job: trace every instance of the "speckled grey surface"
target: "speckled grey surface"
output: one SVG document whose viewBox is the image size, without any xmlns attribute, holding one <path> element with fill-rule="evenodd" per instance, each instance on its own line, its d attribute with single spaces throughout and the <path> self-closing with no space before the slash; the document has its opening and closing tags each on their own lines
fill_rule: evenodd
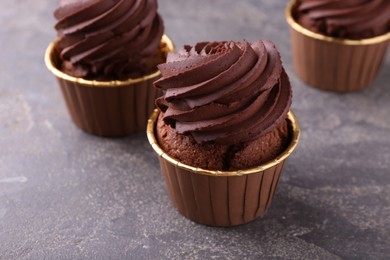
<svg viewBox="0 0 390 260">
<path fill-rule="evenodd" d="M 292 71 L 288 29 L 284 19 L 284 7 L 287 1 L 229 0 L 200 1 L 196 0 L 160 0 L 160 10 L 165 20 L 166 30 L 178 46 L 203 40 L 251 40 L 268 38 L 276 42 L 293 85 L 294 93 L 293 108 L 301 123 L 303 133 L 299 147 L 289 160 L 280 182 L 273 204 L 265 217 L 243 226 L 227 229 L 205 227 L 185 219 L 174 209 L 167 196 L 156 157 L 149 147 L 144 133 L 124 139 L 104 139 L 84 134 L 71 123 L 55 80 L 43 65 L 43 52 L 54 36 L 52 12 L 58 1 L 15 0 L 1 2 L 0 15 L 0 245 L 0 259 L 261 259 L 388 259 L 390 255 L 390 60 L 389 53 L 376 82 L 364 92 L 342 95 L 322 92 L 308 87 L 300 81 Z"/>
</svg>

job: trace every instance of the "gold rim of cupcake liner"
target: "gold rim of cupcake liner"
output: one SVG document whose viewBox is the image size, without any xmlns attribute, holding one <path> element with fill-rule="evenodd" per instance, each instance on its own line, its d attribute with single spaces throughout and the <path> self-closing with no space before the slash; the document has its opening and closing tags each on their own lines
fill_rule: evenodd
<svg viewBox="0 0 390 260">
<path fill-rule="evenodd" d="M 390 40 L 390 32 L 382 35 L 370 38 L 362 39 L 359 40 L 343 39 L 327 36 L 313 32 L 305 28 L 295 21 L 292 15 L 292 9 L 296 3 L 296 0 L 291 0 L 287 5 L 285 10 L 285 14 L 287 21 L 293 29 L 309 37 L 319 40 L 340 44 L 349 45 L 367 45 L 380 43 L 385 41 Z"/>
<path fill-rule="evenodd" d="M 290 156 L 295 149 L 298 143 L 300 136 L 300 126 L 296 117 L 291 110 L 288 112 L 287 117 L 291 125 L 292 129 L 292 135 L 290 143 L 283 153 L 282 153 L 272 160 L 259 166 L 243 170 L 231 171 L 218 171 L 208 170 L 200 168 L 190 166 L 186 164 L 180 162 L 169 155 L 163 151 L 161 147 L 159 146 L 155 136 L 155 125 L 158 118 L 160 112 L 156 108 L 148 121 L 147 128 L 147 137 L 150 144 L 155 151 L 158 155 L 170 163 L 178 167 L 186 170 L 192 172 L 204 175 L 213 176 L 241 176 L 261 172 L 274 166 L 278 164 L 286 159 Z"/>
<path fill-rule="evenodd" d="M 81 78 L 74 77 L 66 74 L 57 68 L 52 60 L 52 54 L 57 40 L 54 40 L 47 48 L 45 54 L 45 63 L 48 69 L 58 78 L 78 84 L 89 86 L 100 87 L 115 87 L 126 86 L 149 80 L 157 77 L 162 73 L 158 70 L 148 75 L 136 78 L 131 78 L 127 80 L 102 81 L 96 80 L 89 80 Z M 176 49 L 172 41 L 168 36 L 164 34 L 162 38 L 161 42 L 167 45 L 163 51 L 167 53 Z"/>
</svg>

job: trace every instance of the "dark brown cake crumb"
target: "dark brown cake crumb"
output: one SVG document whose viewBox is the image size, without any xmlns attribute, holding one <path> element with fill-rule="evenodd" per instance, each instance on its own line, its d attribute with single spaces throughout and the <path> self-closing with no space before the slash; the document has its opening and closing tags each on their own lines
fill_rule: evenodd
<svg viewBox="0 0 390 260">
<path fill-rule="evenodd" d="M 277 157 L 281 153 L 285 150 L 288 144 L 289 138 L 289 133 L 288 124 L 285 119 L 274 131 L 269 133 L 262 137 L 253 141 L 245 143 L 240 151 L 236 152 L 234 156 L 230 162 L 230 170 L 235 170 L 249 168 L 258 166 Z"/>
<path fill-rule="evenodd" d="M 195 167 L 213 170 L 221 170 L 224 168 L 223 159 L 229 147 L 228 145 L 221 145 L 213 143 L 199 144 L 196 143 L 192 136 L 179 134 L 172 128 L 164 123 L 160 114 L 157 124 L 156 134 L 159 144 L 166 153 L 183 163 Z"/>
<path fill-rule="evenodd" d="M 211 170 L 242 170 L 257 166 L 273 159 L 285 149 L 288 144 L 289 138 L 289 133 L 288 124 L 286 120 L 272 132 L 253 141 L 237 145 L 228 146 L 211 142 L 202 144 L 197 144 L 191 135 L 178 134 L 174 129 L 164 123 L 160 114 L 157 123 L 156 134 L 158 142 L 161 147 L 167 154 L 185 164 L 195 167 Z"/>
</svg>

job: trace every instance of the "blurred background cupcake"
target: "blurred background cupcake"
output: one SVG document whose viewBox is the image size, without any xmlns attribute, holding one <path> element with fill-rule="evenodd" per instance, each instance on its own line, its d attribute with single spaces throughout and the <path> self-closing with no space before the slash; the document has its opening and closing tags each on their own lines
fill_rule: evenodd
<svg viewBox="0 0 390 260">
<path fill-rule="evenodd" d="M 164 31 L 163 21 L 157 11 L 157 0 L 145 0 L 127 1 L 119 0 L 107 1 L 85 0 L 81 1 L 69 0 L 61 0 L 60 5 L 54 14 L 58 22 L 55 26 L 58 38 L 46 49 L 45 62 L 48 68 L 57 78 L 67 106 L 72 119 L 77 126 L 86 132 L 101 136 L 123 136 L 137 132 L 146 128 L 147 120 L 154 108 L 154 101 L 157 96 L 157 92 L 151 83 L 160 77 L 160 73 L 157 69 L 156 65 L 165 61 L 167 52 L 173 49 L 173 44 L 167 36 L 163 35 Z"/>
<path fill-rule="evenodd" d="M 383 62 L 390 39 L 390 0 L 358 0 L 354 1 L 334 0 L 293 0 L 287 5 L 286 12 L 287 21 L 291 27 L 292 55 L 294 67 L 299 77 L 311 86 L 324 90 L 340 92 L 349 92 L 363 89 L 367 87 L 374 81 Z"/>
<path fill-rule="evenodd" d="M 231 226 L 243 224 L 263 215 L 271 204 L 285 161 L 297 145 L 299 134 L 299 125 L 293 114 L 289 111 L 292 98 L 291 86 L 288 77 L 283 68 L 279 53 L 271 41 L 257 41 L 252 43 L 244 42 L 207 42 L 199 43 L 194 46 L 186 46 L 177 53 L 169 53 L 167 62 L 158 66 L 163 76 L 154 85 L 165 93 L 155 101 L 161 112 L 156 110 L 148 124 L 147 132 L 150 143 L 159 156 L 161 168 L 172 202 L 184 216 L 198 223 L 213 226 Z"/>
</svg>

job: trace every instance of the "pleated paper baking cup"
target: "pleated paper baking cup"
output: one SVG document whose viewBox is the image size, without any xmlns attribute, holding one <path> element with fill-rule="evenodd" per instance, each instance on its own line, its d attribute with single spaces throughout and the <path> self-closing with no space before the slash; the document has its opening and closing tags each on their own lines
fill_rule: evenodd
<svg viewBox="0 0 390 260">
<path fill-rule="evenodd" d="M 155 135 L 155 127 L 159 112 L 155 110 L 148 122 L 147 131 L 148 140 L 159 157 L 160 167 L 165 180 L 169 196 L 174 205 L 182 215 L 195 222 L 210 226 L 228 227 L 247 223 L 265 214 L 272 202 L 279 179 L 286 160 L 296 147 L 300 136 L 300 130 L 298 122 L 294 114 L 290 111 L 287 119 L 289 123 L 291 134 L 291 140 L 286 150 L 273 160 L 257 167 L 245 170 L 231 171 L 214 171 L 197 168 L 184 164 L 173 158 L 162 150 L 157 141 Z"/>
<path fill-rule="evenodd" d="M 291 29 L 292 57 L 295 70 L 299 77 L 308 84 L 314 87 L 324 90 L 338 92 L 349 92 L 361 90 L 367 88 L 376 78 L 384 59 L 390 39 L 390 33 L 368 39 L 356 40 L 342 39 L 326 36 L 310 31 L 306 29 L 296 22 L 292 14 L 296 1 L 291 1 L 287 6 L 285 14 Z"/>
<path fill-rule="evenodd" d="M 67 108 L 72 119 L 76 126 L 88 133 L 100 136 L 113 137 L 124 136 L 145 130 L 148 119 L 155 107 L 155 100 L 158 96 L 158 92 L 153 86 L 153 82 L 162 76 L 159 71 L 137 78 L 120 81 L 104 81 L 88 80 L 67 75 L 58 69 L 60 62 L 59 56 L 55 48 L 55 41 L 48 46 L 45 56 L 45 62 L 47 67 L 56 77 L 62 92 Z M 167 53 L 174 50 L 174 45 L 168 36 L 164 35 L 161 42 L 166 44 L 163 52 Z"/>
</svg>

